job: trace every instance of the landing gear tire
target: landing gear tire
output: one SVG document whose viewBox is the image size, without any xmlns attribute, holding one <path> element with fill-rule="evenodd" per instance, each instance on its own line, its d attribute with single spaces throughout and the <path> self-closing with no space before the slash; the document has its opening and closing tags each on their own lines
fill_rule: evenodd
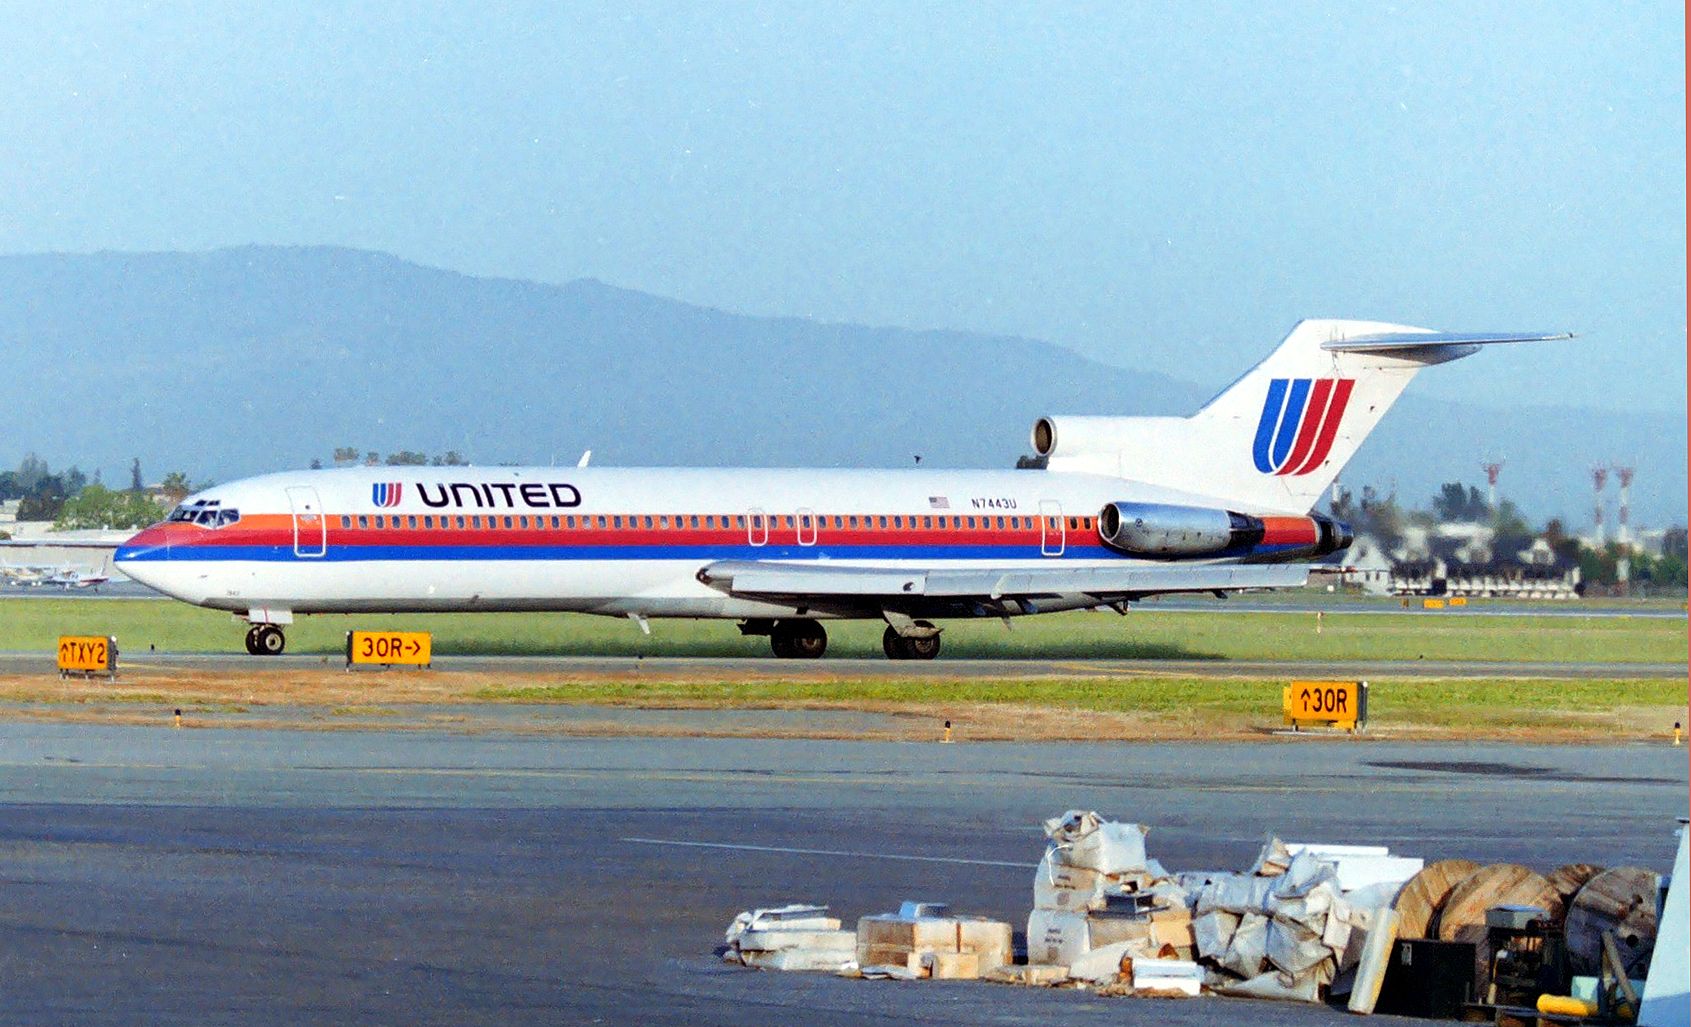
<svg viewBox="0 0 1691 1027">
<path fill-rule="evenodd" d="M 246 637 L 246 646 L 249 654 L 270 656 L 279 655 L 285 650 L 285 637 L 281 628 L 272 624 L 259 624 L 250 628 Z"/>
<path fill-rule="evenodd" d="M 825 630 L 821 624 L 813 620 L 798 619 L 777 621 L 772 627 L 770 634 L 771 648 L 776 657 L 791 659 L 819 659 L 826 652 L 827 638 Z"/>
<path fill-rule="evenodd" d="M 883 651 L 890 660 L 931 660 L 937 657 L 941 647 L 940 637 L 937 633 L 924 637 L 902 637 L 889 625 L 883 635 Z M 928 622 L 918 621 L 918 625 L 924 627 L 933 627 Z"/>
</svg>

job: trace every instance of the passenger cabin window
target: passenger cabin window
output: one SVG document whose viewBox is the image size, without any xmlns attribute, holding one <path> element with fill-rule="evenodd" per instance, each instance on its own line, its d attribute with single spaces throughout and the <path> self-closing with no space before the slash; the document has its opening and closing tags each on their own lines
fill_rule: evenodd
<svg viewBox="0 0 1691 1027">
<path fill-rule="evenodd" d="M 342 515 L 340 518 L 340 526 L 344 529 L 350 528 L 352 523 L 350 516 Z"/>
<path fill-rule="evenodd" d="M 358 527 L 361 529 L 368 529 L 369 525 L 369 518 L 365 515 L 359 515 L 357 519 Z"/>
<path fill-rule="evenodd" d="M 423 519 L 423 527 L 431 529 L 434 527 L 434 518 L 426 514 Z"/>
<path fill-rule="evenodd" d="M 407 527 L 411 529 L 416 529 L 418 526 L 418 518 L 414 515 L 409 515 L 407 518 Z"/>
</svg>

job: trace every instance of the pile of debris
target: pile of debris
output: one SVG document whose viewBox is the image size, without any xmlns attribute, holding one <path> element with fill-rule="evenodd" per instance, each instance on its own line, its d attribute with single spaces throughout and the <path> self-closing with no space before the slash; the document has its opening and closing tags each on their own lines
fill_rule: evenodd
<svg viewBox="0 0 1691 1027">
<path fill-rule="evenodd" d="M 856 934 L 843 929 L 839 919 L 827 915 L 828 907 L 824 905 L 789 905 L 740 913 L 726 931 L 725 960 L 747 966 L 773 970 L 842 972 L 856 967 Z"/>
<path fill-rule="evenodd" d="M 1422 861 L 1391 856 L 1385 847 L 1288 846 L 1271 837 L 1253 867 L 1245 873 L 1171 873 L 1145 854 L 1145 827 L 1106 821 L 1093 812 L 1071 811 L 1044 824 L 1050 843 L 1036 873 L 1027 937 L 1029 963 L 1066 967 L 1070 979 L 1106 987 L 1130 983 L 1135 994 L 1147 989 L 1195 996 L 1201 986 L 1226 994 L 1319 1001 L 1322 989 L 1358 964 L 1365 932 L 1403 883 L 1421 869 Z"/>
<path fill-rule="evenodd" d="M 906 901 L 898 912 L 861 917 L 854 932 L 841 929 L 841 921 L 827 916 L 827 906 L 795 905 L 740 913 L 727 930 L 722 956 L 726 961 L 765 969 L 830 971 L 854 976 L 900 979 L 975 979 L 1013 962 L 1013 939 L 1010 924 L 979 917 L 951 915 L 947 905 Z"/>
<path fill-rule="evenodd" d="M 1390 992 L 1396 1012 L 1455 1017 L 1468 1002 L 1513 1014 L 1515 1003 L 1537 999 L 1609 1010 L 1639 1007 L 1633 980 L 1648 967 L 1655 939 L 1658 875 L 1641 869 L 1569 865 L 1545 877 L 1512 863 L 1483 866 L 1463 860 L 1425 861 L 1394 855 L 1384 846 L 1287 844 L 1271 836 L 1248 871 L 1172 873 L 1146 853 L 1147 828 L 1075 809 L 1044 823 L 1049 843 L 1036 870 L 1023 959 L 1017 958 L 1009 923 L 954 914 L 944 904 L 905 902 L 898 912 L 863 917 L 850 932 L 822 906 L 792 906 L 741 913 L 727 931 L 724 959 L 748 966 L 886 979 L 980 979 L 1025 985 L 1081 987 L 1112 995 L 1187 997 L 1202 993 L 1312 1002 L 1349 994 L 1352 1011 L 1370 1013 Z M 1603 997 L 1623 994 L 1629 1006 Z"/>
</svg>

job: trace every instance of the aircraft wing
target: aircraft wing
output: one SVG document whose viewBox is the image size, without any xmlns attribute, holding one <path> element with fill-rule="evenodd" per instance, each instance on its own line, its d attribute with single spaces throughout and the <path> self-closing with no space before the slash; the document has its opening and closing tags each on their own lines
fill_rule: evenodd
<svg viewBox="0 0 1691 1027">
<path fill-rule="evenodd" d="M 699 572 L 699 580 L 728 594 L 750 598 L 876 601 L 905 599 L 978 600 L 1031 599 L 1077 594 L 1097 597 L 1100 602 L 1168 593 L 1299 587 L 1306 583 L 1311 566 L 1302 564 L 1258 565 L 1138 565 L 1118 567 L 1053 567 L 956 570 L 833 565 L 822 563 L 723 561 L 708 565 Z"/>
<path fill-rule="evenodd" d="M 30 549 L 37 548 L 66 549 L 82 549 L 114 551 L 122 545 L 122 541 L 80 540 L 57 540 L 45 538 L 37 538 L 25 540 L 7 539 L 0 540 L 0 548 Z"/>
</svg>

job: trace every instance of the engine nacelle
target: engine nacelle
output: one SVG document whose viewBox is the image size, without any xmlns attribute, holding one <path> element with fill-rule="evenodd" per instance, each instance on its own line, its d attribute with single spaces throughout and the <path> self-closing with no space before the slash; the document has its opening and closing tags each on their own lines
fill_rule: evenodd
<svg viewBox="0 0 1691 1027">
<path fill-rule="evenodd" d="M 1098 518 L 1099 534 L 1107 545 L 1128 554 L 1156 558 L 1200 557 L 1253 547 L 1264 538 L 1264 524 L 1260 518 L 1219 509 L 1166 504 L 1118 502 L 1105 505 Z"/>
<path fill-rule="evenodd" d="M 1170 418 L 1095 416 L 1049 416 L 1039 418 L 1032 427 L 1031 442 L 1036 453 L 1041 457 L 1062 459 L 1094 455 L 1115 454 L 1134 445 L 1136 439 L 1164 424 L 1175 426 L 1187 423 L 1184 418 Z"/>
<path fill-rule="evenodd" d="M 1200 558 L 1232 553 L 1254 562 L 1269 562 L 1323 556 L 1349 547 L 1355 539 L 1349 525 L 1318 515 L 1299 517 L 1273 516 L 1260 517 L 1222 509 L 1157 503 L 1118 502 L 1105 505 L 1098 518 L 1099 537 L 1110 547 L 1133 556 L 1156 559 Z"/>
</svg>

